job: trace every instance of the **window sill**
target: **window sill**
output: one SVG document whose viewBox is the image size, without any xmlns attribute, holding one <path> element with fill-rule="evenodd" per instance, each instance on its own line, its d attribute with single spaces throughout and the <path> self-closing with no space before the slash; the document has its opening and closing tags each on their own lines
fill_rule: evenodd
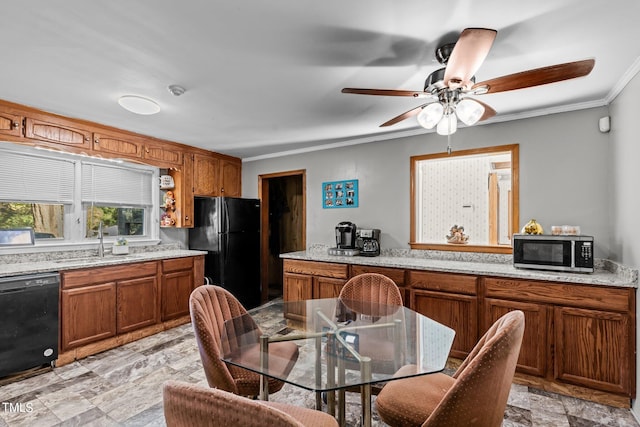
<svg viewBox="0 0 640 427">
<path fill-rule="evenodd" d="M 509 245 L 483 245 L 461 244 L 449 244 L 427 243 L 420 243 L 410 242 L 409 244 L 411 249 L 428 250 L 450 251 L 459 252 L 497 253 L 500 254 L 512 254 L 512 247 Z"/>
</svg>

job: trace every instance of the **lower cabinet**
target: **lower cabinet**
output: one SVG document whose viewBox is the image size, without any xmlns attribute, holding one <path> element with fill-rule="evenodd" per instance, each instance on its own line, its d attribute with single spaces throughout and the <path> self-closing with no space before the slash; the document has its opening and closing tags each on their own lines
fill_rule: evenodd
<svg viewBox="0 0 640 427">
<path fill-rule="evenodd" d="M 284 301 L 296 301 L 321 298 L 334 298 L 338 296 L 342 287 L 348 278 L 348 265 L 344 264 L 309 261 L 288 260 L 284 260 L 283 265 L 283 295 Z M 286 313 L 285 317 L 291 320 L 302 321 L 307 317 L 303 306 L 299 306 Z"/>
<path fill-rule="evenodd" d="M 450 356 L 459 359 L 464 359 L 491 325 L 508 311 L 521 310 L 525 316 L 525 330 L 516 369 L 530 385 L 570 392 L 570 387 L 582 390 L 580 397 L 605 392 L 631 398 L 635 397 L 636 355 L 636 289 L 557 282 L 491 277 L 417 270 L 284 259 L 284 300 L 288 301 L 336 297 L 348 277 L 367 272 L 378 272 L 392 278 L 403 289 L 408 307 L 454 329 L 456 333 Z M 288 319 L 305 320 L 304 307 L 298 307 L 287 314 Z"/>
<path fill-rule="evenodd" d="M 63 351 L 153 324 L 158 322 L 158 261 L 148 262 L 62 272 L 61 309 L 61 350 Z"/>
<path fill-rule="evenodd" d="M 442 324 L 454 329 L 456 333 L 450 355 L 457 358 L 465 358 L 475 345 L 478 339 L 478 309 L 477 288 L 478 278 L 474 276 L 459 275 L 453 274 L 409 271 L 410 298 L 410 308 Z"/>
<path fill-rule="evenodd" d="M 553 309 L 549 305 L 485 298 L 484 319 L 485 331 L 501 317 L 510 311 L 521 310 L 525 316 L 525 329 L 519 357 L 517 363 L 517 371 L 540 377 L 546 377 L 551 358 L 548 338 L 550 326 L 548 323 Z"/>
<path fill-rule="evenodd" d="M 159 321 L 158 296 L 158 286 L 157 275 L 146 277 L 119 281 L 116 288 L 117 316 L 117 334 L 124 333 L 147 326 L 153 325 Z"/>
<path fill-rule="evenodd" d="M 631 369 L 631 359 L 635 353 L 635 346 L 630 348 L 631 319 L 629 315 L 615 312 L 564 307 L 555 307 L 554 315 L 555 333 L 554 347 L 555 351 L 555 378 L 564 382 L 610 392 L 629 394 L 634 385 L 635 371 Z"/>
<path fill-rule="evenodd" d="M 202 285 L 204 265 L 202 256 L 198 256 L 125 264 L 65 271 L 61 272 L 60 327 L 60 353 L 110 338 L 120 340 L 121 335 L 147 327 L 151 327 L 167 320 L 173 320 L 189 314 L 189 297 L 196 283 Z M 115 342 L 112 347 L 123 344 Z"/>
<path fill-rule="evenodd" d="M 610 392 L 630 397 L 635 396 L 635 289 L 509 279 L 485 278 L 484 282 L 485 298 L 485 328 L 507 311 L 519 309 L 525 313 L 525 331 L 517 368 L 517 372 L 541 377 L 556 383 L 574 385 L 605 392 Z"/>
<path fill-rule="evenodd" d="M 194 286 L 193 258 L 181 258 L 162 261 L 162 301 L 161 305 L 162 313 L 162 321 L 164 321 L 189 314 L 189 298 Z"/>
<path fill-rule="evenodd" d="M 115 336 L 116 332 L 116 282 L 108 282 L 99 285 L 85 286 L 72 289 L 62 290 L 61 307 L 61 341 L 60 346 L 62 351 L 103 339 Z"/>
</svg>

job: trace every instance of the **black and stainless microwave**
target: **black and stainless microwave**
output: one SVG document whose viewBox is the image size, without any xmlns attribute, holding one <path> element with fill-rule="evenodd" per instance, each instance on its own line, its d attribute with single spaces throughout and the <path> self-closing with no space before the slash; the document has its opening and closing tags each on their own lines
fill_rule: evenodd
<svg viewBox="0 0 640 427">
<path fill-rule="evenodd" d="M 592 273 L 594 269 L 594 240 L 592 236 L 576 235 L 541 235 L 513 234 L 513 267 L 534 269 Z"/>
</svg>

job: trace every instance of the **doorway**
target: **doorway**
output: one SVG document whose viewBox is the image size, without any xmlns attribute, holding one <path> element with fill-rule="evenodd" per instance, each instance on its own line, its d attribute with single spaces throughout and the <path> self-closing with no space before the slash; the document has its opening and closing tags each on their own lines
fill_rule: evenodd
<svg viewBox="0 0 640 427">
<path fill-rule="evenodd" d="M 258 176 L 258 190 L 261 203 L 261 218 L 262 240 L 261 245 L 262 299 L 263 303 L 283 296 L 283 262 L 279 254 L 290 252 L 306 250 L 306 170 L 297 170 Z"/>
</svg>

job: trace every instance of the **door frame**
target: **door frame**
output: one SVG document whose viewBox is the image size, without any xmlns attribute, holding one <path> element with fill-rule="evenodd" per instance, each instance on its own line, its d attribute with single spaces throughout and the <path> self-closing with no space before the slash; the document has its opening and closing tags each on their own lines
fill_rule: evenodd
<svg viewBox="0 0 640 427">
<path fill-rule="evenodd" d="M 261 265 L 262 303 L 268 302 L 268 282 L 269 274 L 268 270 L 269 260 L 269 179 L 296 176 L 300 176 L 302 181 L 302 215 L 301 226 L 302 244 L 306 249 L 306 169 L 295 170 L 266 174 L 262 174 L 258 175 L 258 197 L 261 202 L 260 222 L 261 224 Z"/>
</svg>

